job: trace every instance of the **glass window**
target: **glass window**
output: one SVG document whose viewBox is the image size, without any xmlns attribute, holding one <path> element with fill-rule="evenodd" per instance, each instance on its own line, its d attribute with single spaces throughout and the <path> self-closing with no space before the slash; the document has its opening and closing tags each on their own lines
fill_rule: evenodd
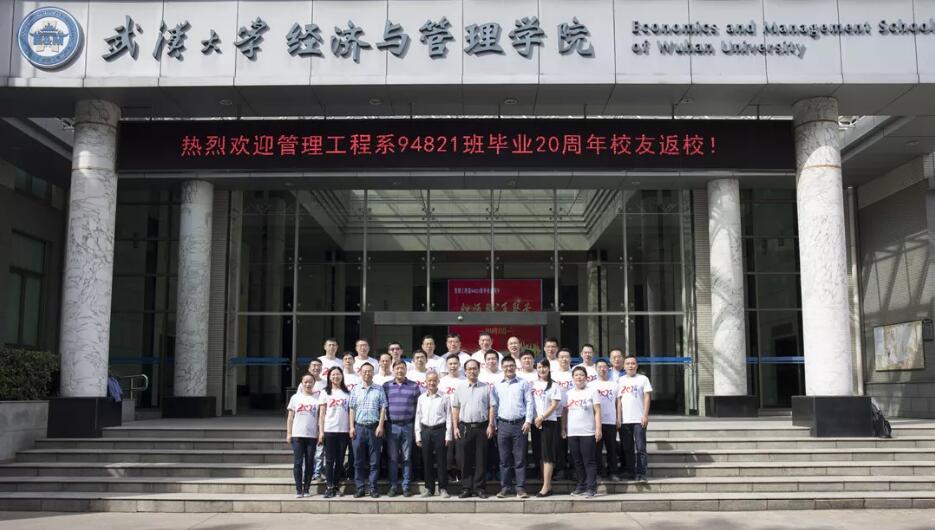
<svg viewBox="0 0 935 530">
<path fill-rule="evenodd" d="M 627 250 L 627 259 L 631 262 L 681 262 L 681 221 L 678 215 L 627 215 L 626 224 Z"/>
<path fill-rule="evenodd" d="M 46 244 L 42 241 L 15 232 L 12 234 L 11 257 L 10 262 L 11 266 L 27 271 L 40 274 L 44 274 L 44 266 L 45 248 Z"/>
<path fill-rule="evenodd" d="M 630 311 L 682 311 L 682 272 L 681 265 L 630 263 L 628 277 L 629 289 Z"/>
<path fill-rule="evenodd" d="M 761 309 L 792 309 L 800 307 L 799 288 L 799 275 L 760 274 L 756 278 L 757 288 L 757 307 Z"/>
<path fill-rule="evenodd" d="M 4 338 L 4 342 L 8 344 L 19 344 L 20 340 L 19 333 L 21 314 L 22 278 L 20 274 L 11 271 L 8 276 L 7 289 L 7 301 L 5 315 Z"/>
<path fill-rule="evenodd" d="M 22 326 L 20 343 L 24 345 L 33 346 L 38 346 L 39 342 L 38 339 L 40 320 L 42 286 L 42 282 L 41 278 L 33 276 L 28 276 L 24 278 L 23 289 L 23 295 L 21 319 Z"/>
</svg>

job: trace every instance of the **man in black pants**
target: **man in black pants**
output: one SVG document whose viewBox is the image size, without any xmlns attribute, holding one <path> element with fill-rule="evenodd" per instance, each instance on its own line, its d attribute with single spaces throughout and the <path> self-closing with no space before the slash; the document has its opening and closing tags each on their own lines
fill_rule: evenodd
<svg viewBox="0 0 935 530">
<path fill-rule="evenodd" d="M 455 390 L 451 400 L 454 439 L 458 441 L 461 454 L 463 490 L 459 498 L 468 498 L 475 494 L 482 499 L 487 497 L 484 487 L 484 476 L 486 465 L 487 441 L 493 437 L 495 430 L 493 424 L 493 412 L 488 384 L 478 381 L 480 363 L 473 359 L 467 361 L 464 368 L 467 381 Z"/>
</svg>

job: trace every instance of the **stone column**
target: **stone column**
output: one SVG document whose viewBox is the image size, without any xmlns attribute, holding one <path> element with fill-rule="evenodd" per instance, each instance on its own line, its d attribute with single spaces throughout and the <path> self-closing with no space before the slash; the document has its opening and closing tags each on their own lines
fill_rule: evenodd
<svg viewBox="0 0 935 530">
<path fill-rule="evenodd" d="M 175 396 L 205 396 L 207 388 L 207 357 L 212 217 L 213 203 L 213 184 L 204 181 L 192 180 L 182 184 L 179 229 L 176 335 L 174 380 Z"/>
<path fill-rule="evenodd" d="M 713 345 L 714 377 L 714 396 L 706 404 L 706 415 L 721 416 L 753 416 L 757 414 L 758 405 L 756 397 L 747 395 L 746 334 L 744 296 L 744 282 L 742 254 L 740 192 L 738 179 L 728 178 L 709 181 L 707 185 L 710 265 L 711 312 Z"/>
<path fill-rule="evenodd" d="M 191 180 L 182 183 L 179 228 L 177 297 L 176 308 L 176 335 L 174 377 L 174 396 L 163 400 L 163 417 L 214 417 L 216 396 L 207 396 L 207 377 L 208 331 L 213 199 L 213 184 L 203 181 Z"/>
<path fill-rule="evenodd" d="M 120 409 L 106 398 L 109 354 L 117 181 L 115 168 L 117 127 L 121 114 L 120 108 L 112 103 L 100 100 L 85 100 L 77 102 L 75 112 L 73 155 L 62 289 L 60 348 L 61 368 L 61 398 L 49 400 L 48 436 L 100 436 L 102 427 L 120 425 Z"/>
<path fill-rule="evenodd" d="M 117 126 L 121 113 L 119 107 L 107 101 L 85 100 L 77 103 L 74 127 L 74 141 L 62 294 L 60 353 L 61 357 L 61 392 L 63 397 L 101 397 L 106 395 L 110 331 L 117 181 L 115 167 Z"/>
<path fill-rule="evenodd" d="M 798 102 L 794 107 L 795 138 L 797 167 L 797 200 L 806 381 L 806 395 L 839 396 L 854 396 L 848 293 L 845 225 L 837 101 L 832 98 L 814 98 Z"/>
<path fill-rule="evenodd" d="M 793 107 L 795 144 L 797 168 L 796 177 L 806 395 L 793 397 L 793 424 L 810 426 L 815 436 L 872 436 L 869 398 L 855 396 L 849 309 L 844 206 L 837 101 L 829 97 L 817 97 L 797 102 Z"/>
</svg>

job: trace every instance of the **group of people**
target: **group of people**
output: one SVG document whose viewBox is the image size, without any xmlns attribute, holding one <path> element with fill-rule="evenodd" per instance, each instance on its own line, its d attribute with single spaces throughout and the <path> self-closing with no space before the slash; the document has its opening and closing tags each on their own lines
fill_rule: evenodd
<svg viewBox="0 0 935 530">
<path fill-rule="evenodd" d="M 484 486 L 488 477 L 499 475 L 500 490 L 496 497 L 526 498 L 527 450 L 532 443 L 532 458 L 543 479 L 537 498 L 551 495 L 553 475 L 573 465 L 578 484 L 571 495 L 595 496 L 599 471 L 613 481 L 625 477 L 645 482 L 647 464 L 646 437 L 652 390 L 650 380 L 637 372 L 637 358 L 618 349 L 610 350 L 609 359 L 595 359 L 594 347 L 586 343 L 579 352 L 581 363 L 571 367 L 572 353 L 553 338 L 547 338 L 539 359 L 515 337 L 508 338 L 506 355 L 492 348 L 492 336 L 482 332 L 475 353 L 463 352 L 459 334 L 448 334 L 445 355 L 436 355 L 434 338 L 426 335 L 407 363 L 400 343 L 392 341 L 378 359 L 371 358 L 369 341 L 359 338 L 354 350 L 339 357 L 336 339 L 326 339 L 322 356 L 312 360 L 287 408 L 286 441 L 292 444 L 294 455 L 294 477 L 297 497 L 309 496 L 310 485 L 324 469 L 327 499 L 340 495 L 339 484 L 343 481 L 345 454 L 354 476 L 355 497 L 381 497 L 376 484 L 384 457 L 390 496 L 412 496 L 413 454 L 419 450 L 425 484 L 422 496 L 449 496 L 449 476 L 461 479 L 460 498 L 487 497 Z"/>
</svg>

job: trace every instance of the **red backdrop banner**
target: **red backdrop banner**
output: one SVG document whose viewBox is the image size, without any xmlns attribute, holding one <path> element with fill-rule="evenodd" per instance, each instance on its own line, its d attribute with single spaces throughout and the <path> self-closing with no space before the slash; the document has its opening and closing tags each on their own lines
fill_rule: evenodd
<svg viewBox="0 0 935 530">
<path fill-rule="evenodd" d="M 459 312 L 537 312 L 542 310 L 542 282 L 537 279 L 514 279 L 496 280 L 493 303 L 491 300 L 489 279 L 453 279 L 448 281 L 448 310 Z M 481 332 L 490 333 L 493 341 L 493 347 L 502 352 L 506 351 L 508 337 L 517 336 L 523 344 L 523 348 L 539 352 L 542 339 L 542 330 L 540 326 L 480 325 L 458 325 L 449 327 L 449 333 L 461 334 L 463 347 L 468 352 L 477 350 L 477 340 Z"/>
</svg>

